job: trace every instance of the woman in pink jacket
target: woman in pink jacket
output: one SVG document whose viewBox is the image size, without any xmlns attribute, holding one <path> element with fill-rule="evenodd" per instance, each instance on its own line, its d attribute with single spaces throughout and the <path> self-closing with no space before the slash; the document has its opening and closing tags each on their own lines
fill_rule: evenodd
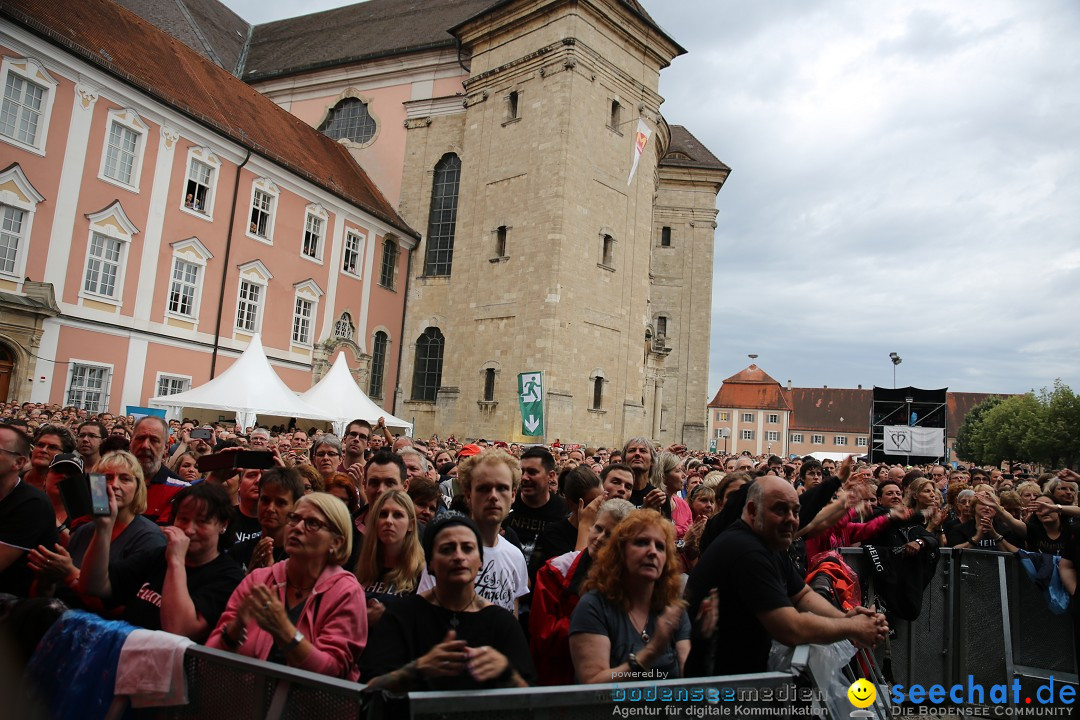
<svg viewBox="0 0 1080 720">
<path fill-rule="evenodd" d="M 346 506 L 334 496 L 324 493 L 312 493 L 301 498 L 288 516 L 285 546 L 289 558 L 270 567 L 253 570 L 234 592 L 207 646 L 235 651 L 246 656 L 284 664 L 313 672 L 355 681 L 359 676 L 357 661 L 367 642 L 368 631 L 364 591 L 353 574 L 341 567 L 351 554 L 351 520 Z"/>
</svg>

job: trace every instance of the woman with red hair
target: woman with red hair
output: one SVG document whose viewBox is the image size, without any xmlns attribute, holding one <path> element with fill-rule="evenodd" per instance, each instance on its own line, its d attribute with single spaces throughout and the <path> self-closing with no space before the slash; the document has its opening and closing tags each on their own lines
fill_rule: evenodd
<svg viewBox="0 0 1080 720">
<path fill-rule="evenodd" d="M 650 510 L 635 510 L 616 526 L 609 541 L 600 550 L 583 587 L 587 591 L 574 611 L 570 625 L 570 649 L 578 681 L 585 683 L 606 683 L 628 678 L 680 677 L 690 648 L 690 625 L 681 596 L 680 566 L 676 559 L 674 527 L 657 512 Z"/>
</svg>

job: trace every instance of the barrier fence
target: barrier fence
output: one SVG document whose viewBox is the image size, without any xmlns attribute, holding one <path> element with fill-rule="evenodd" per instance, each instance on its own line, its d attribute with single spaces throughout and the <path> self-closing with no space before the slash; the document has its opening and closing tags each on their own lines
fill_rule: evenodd
<svg viewBox="0 0 1080 720">
<path fill-rule="evenodd" d="M 849 683 L 855 676 L 832 678 L 813 673 L 809 647 L 794 648 L 789 665 L 773 672 L 737 676 L 598 685 L 526 688 L 477 692 L 423 692 L 410 694 L 408 705 L 387 705 L 366 693 L 361 685 L 199 646 L 191 646 L 184 657 L 190 697 L 187 705 L 136 712 L 136 716 L 156 720 L 353 720 L 361 718 L 410 716 L 419 720 L 466 718 L 473 720 L 504 720 L 509 713 L 517 720 L 612 718 L 653 714 L 668 717 L 745 716 L 744 708 L 768 709 L 768 717 L 802 716 L 823 714 L 820 701 L 808 714 L 806 698 L 821 698 L 824 686 Z M 944 550 L 935 576 L 925 589 L 922 613 L 914 623 L 897 623 L 895 640 L 877 652 L 879 665 L 891 664 L 892 681 L 906 686 L 966 683 L 968 675 L 985 687 L 1019 680 L 1027 692 L 1053 676 L 1058 683 L 1077 684 L 1071 615 L 1053 615 L 1014 557 L 998 552 Z M 860 549 L 844 550 L 845 559 L 865 578 L 868 566 Z M 888 694 L 881 688 L 878 703 L 869 709 L 872 717 L 889 717 Z M 851 707 L 833 707 L 833 716 L 847 717 Z M 656 713 L 642 712 L 647 708 L 660 708 Z"/>
<path fill-rule="evenodd" d="M 896 635 L 887 649 L 876 652 L 880 662 L 885 665 L 886 653 L 891 654 L 892 681 L 909 686 L 916 683 L 924 685 L 966 683 L 969 675 L 985 687 L 1020 680 L 1022 689 L 1032 688 L 1051 678 L 1073 685 L 1078 683 L 1072 614 L 1055 615 L 1050 611 L 1041 591 L 1028 579 L 1018 560 L 1008 553 L 978 550 L 953 551 L 943 548 L 936 574 L 924 590 L 922 612 L 916 621 L 895 623 Z M 861 548 L 844 548 L 842 555 L 859 574 L 865 589 L 870 567 Z"/>
</svg>

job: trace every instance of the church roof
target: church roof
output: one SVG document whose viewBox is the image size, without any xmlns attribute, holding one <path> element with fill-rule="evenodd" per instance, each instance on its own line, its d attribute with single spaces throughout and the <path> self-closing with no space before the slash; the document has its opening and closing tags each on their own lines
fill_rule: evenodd
<svg viewBox="0 0 1080 720">
<path fill-rule="evenodd" d="M 0 14 L 189 117 L 378 218 L 411 237 L 420 236 L 405 223 L 344 146 L 323 135 L 191 48 L 128 10 L 108 0 L 2 0 Z"/>
<path fill-rule="evenodd" d="M 218 0 L 114 0 L 118 3 L 182 42 L 219 66 L 235 75 L 239 74 L 251 27 L 246 21 Z"/>
<path fill-rule="evenodd" d="M 683 126 L 679 125 L 670 125 L 670 142 L 665 155 L 660 161 L 661 166 L 700 168 L 730 172 L 730 168 L 709 151 L 700 141 Z"/>
<path fill-rule="evenodd" d="M 450 31 L 467 21 L 495 8 L 518 0 L 369 0 L 357 4 L 260 25 L 253 28 L 242 76 L 247 81 L 255 81 L 397 54 L 455 46 L 456 40 Z M 637 0 L 619 0 L 623 5 L 684 52 L 656 23 Z"/>
<path fill-rule="evenodd" d="M 447 29 L 493 5 L 493 0 L 371 0 L 362 3 L 260 25 L 254 28 L 243 76 L 245 80 L 252 81 L 391 55 L 454 46 L 456 42 Z"/>
</svg>

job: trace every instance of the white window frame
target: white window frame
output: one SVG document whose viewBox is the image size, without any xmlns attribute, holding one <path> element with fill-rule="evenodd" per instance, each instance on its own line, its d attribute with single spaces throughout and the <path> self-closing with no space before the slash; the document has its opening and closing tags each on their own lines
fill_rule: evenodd
<svg viewBox="0 0 1080 720">
<path fill-rule="evenodd" d="M 767 423 L 771 424 L 775 424 L 779 423 L 779 415 L 775 413 L 771 413 L 767 415 Z"/>
<path fill-rule="evenodd" d="M 334 338 L 347 339 L 345 340 L 355 341 L 355 336 L 356 330 L 352 320 L 351 312 L 344 310 L 335 322 L 334 329 Z M 341 332 L 342 328 L 347 328 L 348 332 L 346 333 Z"/>
<path fill-rule="evenodd" d="M 48 131 L 50 124 L 51 114 L 58 86 L 58 82 L 48 73 L 40 62 L 33 58 L 17 58 L 5 56 L 0 64 L 0 104 L 5 96 L 9 75 L 14 74 L 26 82 L 30 82 L 44 88 L 43 98 L 38 120 L 38 126 L 32 143 L 27 143 L 0 133 L 0 141 L 12 145 L 41 156 L 45 155 Z"/>
<path fill-rule="evenodd" d="M 745 412 L 741 414 L 741 421 L 745 423 L 751 423 L 755 421 L 755 414 L 751 412 Z"/>
<path fill-rule="evenodd" d="M 300 237 L 300 255 L 302 259 L 322 265 L 324 257 L 327 237 L 329 227 L 327 211 L 318 203 L 313 203 L 306 206 L 304 221 Z M 311 219 L 319 219 L 321 227 L 321 233 L 318 237 L 315 257 L 304 253 Z"/>
<path fill-rule="evenodd" d="M 767 431 L 766 438 L 767 442 L 780 442 L 780 435 L 779 431 Z"/>
<path fill-rule="evenodd" d="M 180 200 L 180 210 L 188 214 L 212 222 L 217 193 L 217 187 L 220 174 L 221 161 L 213 151 L 205 147 L 194 146 L 189 149 L 185 169 L 184 179 L 181 185 Z M 207 186 L 207 197 L 202 212 L 186 205 L 186 200 L 188 184 L 192 179 L 192 171 L 196 161 L 210 168 L 210 176 Z"/>
<path fill-rule="evenodd" d="M 868 438 L 864 436 L 860 436 L 856 438 L 856 447 L 868 447 Z"/>
<path fill-rule="evenodd" d="M 146 138 L 150 128 L 144 123 L 135 110 L 129 109 L 114 109 L 109 112 L 107 118 L 101 159 L 99 169 L 98 178 L 105 182 L 125 189 L 135 193 L 139 192 Z M 136 138 L 131 174 L 128 182 L 106 174 L 112 130 L 115 125 L 135 134 Z"/>
<path fill-rule="evenodd" d="M 261 331 L 263 319 L 265 315 L 269 282 L 273 276 L 260 260 L 254 260 L 238 266 L 239 274 L 237 282 L 234 309 L 235 316 L 233 325 L 234 331 L 233 338 L 237 333 L 252 335 Z M 240 326 L 241 291 L 244 283 L 259 287 L 259 298 L 255 303 L 255 310 L 254 329 L 250 329 Z"/>
<path fill-rule="evenodd" d="M 742 440 L 750 441 L 754 439 L 754 430 L 742 430 L 740 436 Z"/>
<path fill-rule="evenodd" d="M 87 406 L 73 401 L 72 393 L 75 376 L 79 368 L 84 368 L 105 371 L 102 404 L 95 408 L 86 408 L 92 412 L 108 412 L 111 398 L 111 389 L 114 372 L 114 365 L 71 358 L 69 362 L 69 368 L 65 390 L 65 405 L 74 405 L 82 409 Z M 82 392 L 86 392 L 86 388 L 81 388 Z"/>
<path fill-rule="evenodd" d="M 825 440 L 824 435 L 820 434 L 811 434 L 811 445 L 823 445 Z"/>
<path fill-rule="evenodd" d="M 347 229 L 344 235 L 342 250 L 342 263 L 341 272 L 346 275 L 357 278 L 362 277 L 362 270 L 366 237 L 357 230 Z M 350 271 L 346 267 L 350 251 L 354 252 L 355 256 L 354 269 Z M 350 250 L 350 240 L 355 240 L 355 250 Z"/>
<path fill-rule="evenodd" d="M 793 433 L 791 436 L 791 443 L 796 444 L 803 444 L 803 433 Z"/>
<path fill-rule="evenodd" d="M 280 191 L 279 187 L 271 179 L 263 177 L 255 180 L 252 185 L 248 210 L 246 236 L 262 243 L 273 245 L 274 229 L 277 213 Z M 252 232 L 250 228 L 251 222 L 251 216 L 255 208 L 255 200 L 258 193 L 262 193 L 270 198 L 270 205 L 265 236 Z"/>
<path fill-rule="evenodd" d="M 833 444 L 836 446 L 845 446 L 848 444 L 848 440 L 847 436 L 843 435 L 834 436 Z"/>
<path fill-rule="evenodd" d="M 90 222 L 87 244 L 79 288 L 79 297 L 85 300 L 108 303 L 118 308 L 122 306 L 124 293 L 129 247 L 135 234 L 139 232 L 123 210 L 121 203 L 117 200 L 103 210 L 86 216 Z M 86 282 L 90 271 L 91 253 L 95 234 L 96 235 L 119 243 L 119 257 L 117 261 L 117 270 L 113 295 L 106 295 L 86 289 Z"/>
<path fill-rule="evenodd" d="M 22 213 L 22 221 L 18 233 L 11 233 L 16 239 L 16 250 L 11 271 L 5 271 L 0 265 L 0 278 L 11 280 L 21 285 L 25 277 L 25 269 L 34 218 L 37 205 L 45 199 L 31 184 L 20 166 L 16 164 L 0 174 L 0 206 L 7 206 Z M 5 214 L 0 207 L 0 228 Z"/>
<path fill-rule="evenodd" d="M 159 372 L 156 373 L 155 382 L 155 396 L 162 396 L 161 385 L 163 381 L 179 381 L 183 388 L 174 392 L 168 393 L 168 395 L 176 394 L 180 392 L 185 392 L 191 388 L 192 376 L 188 375 L 179 375 L 172 373 Z"/>
<path fill-rule="evenodd" d="M 197 324 L 200 314 L 202 290 L 205 284 L 205 275 L 207 263 L 213 256 L 201 241 L 196 236 L 188 239 L 171 244 L 172 250 L 172 261 L 170 266 L 165 309 L 166 316 Z M 197 267 L 197 273 L 192 304 L 192 313 L 186 314 L 174 311 L 170 308 L 173 288 L 175 269 L 178 262 L 188 263 Z"/>
<path fill-rule="evenodd" d="M 317 333 L 318 312 L 319 300 L 324 293 L 315 281 L 310 278 L 294 285 L 294 291 L 292 321 L 290 328 L 290 344 L 295 347 L 308 348 L 313 347 Z M 300 315 L 300 302 L 308 303 L 310 307 L 310 314 L 307 318 L 307 336 L 297 338 L 298 327 L 302 327 L 304 318 Z"/>
</svg>

